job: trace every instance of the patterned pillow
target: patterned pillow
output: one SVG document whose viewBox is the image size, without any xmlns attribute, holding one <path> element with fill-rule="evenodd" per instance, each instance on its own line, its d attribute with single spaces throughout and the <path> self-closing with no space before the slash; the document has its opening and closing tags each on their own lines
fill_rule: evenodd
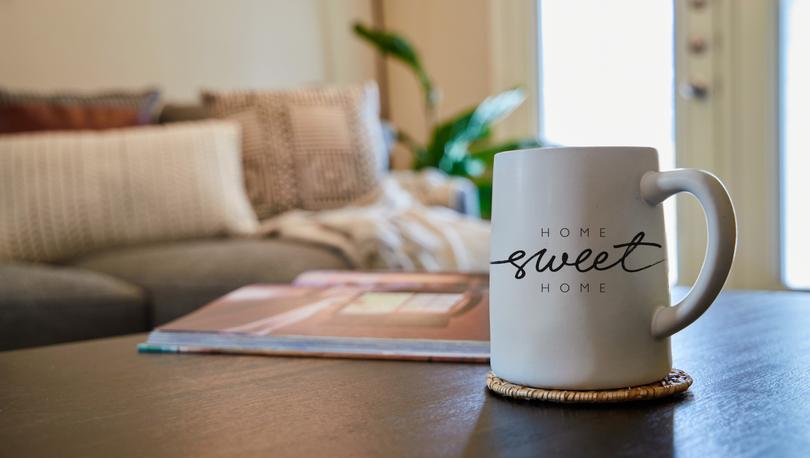
<svg viewBox="0 0 810 458">
<path fill-rule="evenodd" d="M 67 93 L 50 95 L 27 93 L 14 93 L 0 89 L 0 133 L 12 133 L 51 130 L 98 130 L 150 124 L 160 98 L 158 90 L 150 90 L 139 93 L 114 92 L 91 95 L 83 95 Z"/>
<path fill-rule="evenodd" d="M 340 207 L 377 191 L 379 172 L 384 165 L 385 149 L 379 114 L 379 95 L 375 82 L 361 85 L 268 91 L 203 92 L 203 100 L 209 113 L 217 117 L 236 120 L 242 125 L 243 160 L 246 185 L 249 197 L 259 218 L 267 218 L 291 209 L 319 210 Z"/>
<path fill-rule="evenodd" d="M 245 193 L 240 159 L 239 128 L 234 122 L 205 121 L 102 131 L 54 132 L 0 136 L 0 260 L 36 261 L 47 262 L 64 260 L 102 249 L 141 243 L 254 232 L 258 223 Z"/>
</svg>

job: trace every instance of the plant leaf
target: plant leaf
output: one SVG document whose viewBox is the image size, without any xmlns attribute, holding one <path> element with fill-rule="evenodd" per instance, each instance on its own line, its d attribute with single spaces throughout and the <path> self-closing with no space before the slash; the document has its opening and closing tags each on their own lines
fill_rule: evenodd
<svg viewBox="0 0 810 458">
<path fill-rule="evenodd" d="M 476 123 L 477 128 L 481 130 L 488 128 L 489 125 L 505 117 L 521 105 L 526 98 L 525 91 L 521 88 L 515 88 L 489 97 L 479 104 L 474 111 L 472 121 Z"/>
<path fill-rule="evenodd" d="M 475 183 L 478 189 L 479 201 L 479 209 L 481 217 L 485 219 L 491 219 L 492 201 L 492 186 L 491 182 L 482 182 L 480 183 Z"/>
<path fill-rule="evenodd" d="M 484 161 L 489 167 L 493 163 L 495 155 L 500 152 L 520 149 L 540 147 L 544 145 L 537 139 L 532 137 L 532 138 L 515 139 L 495 145 L 490 145 L 476 149 L 472 149 L 469 153 L 471 157 Z"/>
<path fill-rule="evenodd" d="M 530 138 L 516 139 L 495 145 L 491 145 L 472 150 L 469 152 L 469 159 L 481 161 L 485 166 L 484 172 L 477 176 L 473 176 L 472 178 L 478 189 L 480 210 L 481 216 L 486 219 L 489 219 L 491 214 L 492 182 L 492 171 L 495 155 L 500 152 L 528 148 L 545 146 L 546 145 L 537 138 L 529 137 Z"/>
<path fill-rule="evenodd" d="M 438 93 L 434 88 L 433 84 L 422 66 L 421 61 L 414 47 L 403 37 L 397 34 L 377 29 L 372 29 L 360 23 L 355 23 L 353 26 L 354 33 L 368 42 L 378 49 L 378 51 L 404 63 L 414 72 L 420 83 L 424 92 L 426 103 L 431 107 L 435 106 L 438 100 Z"/>
<path fill-rule="evenodd" d="M 449 173 L 458 170 L 459 164 L 464 162 L 465 158 L 469 153 L 469 147 L 473 142 L 488 137 L 491 131 L 491 124 L 505 117 L 517 108 L 525 99 L 525 92 L 518 87 L 487 98 L 476 107 L 465 111 L 436 127 L 426 154 L 427 166 L 435 166 Z"/>
</svg>

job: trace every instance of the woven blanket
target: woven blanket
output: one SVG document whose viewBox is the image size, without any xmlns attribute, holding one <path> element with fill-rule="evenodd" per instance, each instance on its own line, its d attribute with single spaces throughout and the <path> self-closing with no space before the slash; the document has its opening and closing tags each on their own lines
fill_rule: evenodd
<svg viewBox="0 0 810 458">
<path fill-rule="evenodd" d="M 398 174 L 394 173 L 383 179 L 380 192 L 369 202 L 360 202 L 342 209 L 314 211 L 293 210 L 262 222 L 260 230 L 263 236 L 297 240 L 328 246 L 340 251 L 360 269 L 422 270 L 429 271 L 488 271 L 490 226 L 488 222 L 463 215 L 446 207 L 423 204 L 424 196 L 418 196 L 414 189 L 433 189 L 432 194 L 441 193 L 441 188 L 436 186 L 436 173 Z M 425 186 L 418 186 L 418 180 L 425 180 Z"/>
</svg>

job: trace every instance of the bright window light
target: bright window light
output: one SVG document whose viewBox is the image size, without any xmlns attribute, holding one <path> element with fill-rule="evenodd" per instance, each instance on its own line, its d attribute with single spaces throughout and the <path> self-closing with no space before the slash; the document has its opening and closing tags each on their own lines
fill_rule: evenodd
<svg viewBox="0 0 810 458">
<path fill-rule="evenodd" d="M 782 200 L 783 204 L 782 237 L 783 282 L 790 288 L 810 289 L 810 208 L 808 204 L 810 193 L 810 132 L 807 125 L 810 115 L 810 26 L 810 0 L 783 0 L 781 4 L 782 88 Z"/>
<path fill-rule="evenodd" d="M 659 151 L 662 170 L 675 167 L 674 126 L 674 41 L 673 0 L 540 0 L 541 106 L 541 132 L 546 141 L 562 145 L 582 146 L 591 145 L 652 146 Z M 677 255 L 674 199 L 667 199 L 665 206 L 670 282 L 677 280 Z"/>
</svg>

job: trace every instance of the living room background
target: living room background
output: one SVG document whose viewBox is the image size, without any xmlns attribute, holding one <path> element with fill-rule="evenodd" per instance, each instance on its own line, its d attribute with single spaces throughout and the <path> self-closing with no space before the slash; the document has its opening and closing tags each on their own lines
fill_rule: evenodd
<svg viewBox="0 0 810 458">
<path fill-rule="evenodd" d="M 135 87 L 160 86 L 170 101 L 191 101 L 201 88 L 279 88 L 305 84 L 357 82 L 372 79 L 380 81 L 384 113 L 393 123 L 419 135 L 426 134 L 417 83 L 402 64 L 382 61 L 350 32 L 354 20 L 402 32 L 417 46 L 438 87 L 444 88 L 440 115 L 453 114 L 497 91 L 518 85 L 527 89 L 528 97 L 523 106 L 495 129 L 496 137 L 541 133 L 539 81 L 538 1 L 447 0 L 443 1 L 353 0 L 243 1 L 237 9 L 218 1 L 139 2 L 88 0 L 64 2 L 6 0 L 0 4 L 0 49 L 5 57 L 0 79 L 5 85 L 40 90 L 90 90 L 119 86 Z M 712 168 L 728 185 L 737 207 L 741 231 L 737 258 L 729 286 L 783 289 L 784 239 L 782 231 L 779 136 L 779 14 L 790 2 L 759 0 L 738 9 L 733 1 L 719 0 L 698 8 L 686 0 L 672 1 L 674 15 L 676 92 L 693 77 L 712 86 L 709 97 L 701 101 L 675 94 L 677 166 Z M 678 239 L 678 282 L 688 284 L 696 278 L 705 247 L 702 213 L 690 199 L 679 198 Z M 708 40 L 708 51 L 698 55 L 688 52 L 689 37 L 697 35 Z M 395 167 L 406 167 L 410 157 L 398 148 L 391 160 Z"/>
<path fill-rule="evenodd" d="M 0 456 L 120 457 L 249 456 L 476 456 L 805 457 L 810 446 L 810 216 L 810 0 L 0 0 Z"/>
</svg>

